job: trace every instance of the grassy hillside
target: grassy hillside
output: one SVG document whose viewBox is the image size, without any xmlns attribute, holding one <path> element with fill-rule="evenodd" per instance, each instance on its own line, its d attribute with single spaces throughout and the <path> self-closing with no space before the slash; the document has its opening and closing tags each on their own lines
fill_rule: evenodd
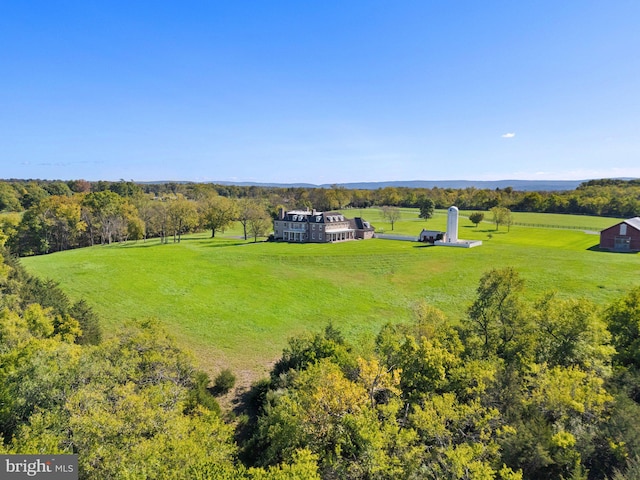
<svg viewBox="0 0 640 480">
<path fill-rule="evenodd" d="M 159 240 L 89 248 L 24 259 L 23 264 L 33 273 L 58 281 L 72 299 L 87 298 L 110 328 L 130 318 L 156 317 L 169 327 L 183 344 L 197 353 L 200 364 L 212 372 L 227 365 L 246 377 L 254 377 L 279 356 L 288 337 L 301 331 L 318 330 L 331 320 L 351 338 L 375 333 L 384 322 L 408 320 L 416 302 L 422 299 L 448 313 L 454 320 L 460 318 L 473 298 L 478 279 L 488 269 L 513 265 L 527 281 L 529 294 L 535 296 L 551 288 L 566 296 L 585 296 L 603 305 L 640 282 L 640 255 L 604 253 L 592 248 L 599 242 L 598 236 L 577 230 L 512 226 L 510 232 L 484 221 L 477 229 L 461 213 L 459 237 L 484 240 L 484 246 L 472 249 L 426 247 L 418 243 L 383 240 L 362 241 L 328 245 L 269 243 L 252 243 L 237 239 L 238 229 L 212 240 L 207 233 L 189 236 L 179 244 L 160 245 Z M 588 217 L 517 214 L 516 222 L 555 226 L 582 226 L 586 230 L 611 226 L 617 220 Z M 427 222 L 417 218 L 416 210 L 404 210 L 402 220 L 395 225 L 394 233 L 417 235 L 422 227 L 445 230 L 446 215 L 443 211 Z M 345 212 L 350 216 L 361 214 L 388 233 L 391 227 L 382 221 L 377 210 Z"/>
</svg>

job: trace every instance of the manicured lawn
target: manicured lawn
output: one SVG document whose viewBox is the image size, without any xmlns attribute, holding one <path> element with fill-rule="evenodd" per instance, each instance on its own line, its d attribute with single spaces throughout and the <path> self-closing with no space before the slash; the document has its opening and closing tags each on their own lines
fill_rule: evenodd
<svg viewBox="0 0 640 480">
<path fill-rule="evenodd" d="M 484 240 L 483 246 L 472 249 L 426 247 L 417 243 L 376 239 L 327 245 L 244 242 L 236 237 L 242 233 L 236 226 L 223 237 L 211 239 L 209 232 L 185 237 L 181 243 L 161 245 L 158 240 L 88 248 L 23 259 L 30 272 L 58 281 L 72 299 L 86 298 L 102 317 L 108 333 L 127 319 L 154 317 L 169 327 L 183 345 L 195 352 L 202 367 L 213 373 L 227 365 L 249 379 L 263 373 L 280 354 L 287 338 L 299 332 L 320 330 L 330 320 L 352 339 L 374 335 L 383 323 L 410 320 L 413 306 L 422 299 L 446 312 L 454 322 L 460 319 L 473 298 L 478 279 L 487 269 L 514 266 L 526 280 L 529 296 L 533 298 L 550 289 L 557 290 L 562 296 L 590 298 L 602 306 L 640 283 L 640 254 L 609 254 L 592 248 L 598 244 L 598 236 L 574 230 L 512 226 L 510 232 L 486 222 L 476 227 L 461 214 L 459 238 Z M 445 230 L 447 213 L 439 211 L 428 223 L 417 217 L 417 211 L 406 211 L 393 232 L 416 236 L 423 227 Z M 571 216 L 536 217 L 530 222 L 572 226 L 611 226 L 617 220 Z M 361 216 L 390 232 L 376 210 L 364 210 Z M 347 210 L 346 216 L 360 215 L 358 210 Z"/>
</svg>

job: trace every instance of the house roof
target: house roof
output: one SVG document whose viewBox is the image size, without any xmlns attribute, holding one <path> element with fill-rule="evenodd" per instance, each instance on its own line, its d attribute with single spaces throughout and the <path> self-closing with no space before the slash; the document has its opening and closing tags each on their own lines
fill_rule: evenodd
<svg viewBox="0 0 640 480">
<path fill-rule="evenodd" d="M 640 231 L 640 217 L 632 217 L 634 218 L 627 219 L 620 222 L 610 227 L 603 229 L 601 232 L 611 229 L 623 223 L 630 225 L 633 228 L 639 231 Z"/>
<path fill-rule="evenodd" d="M 360 217 L 356 217 L 352 220 L 353 224 L 353 228 L 355 228 L 359 230 L 363 230 L 372 231 L 375 229 L 370 225 L 370 223 L 364 220 L 364 219 Z"/>
<path fill-rule="evenodd" d="M 287 213 L 283 219 L 292 222 L 307 222 L 308 220 L 308 216 L 311 214 L 308 212 L 287 212 Z"/>
<path fill-rule="evenodd" d="M 308 221 L 311 223 L 333 223 L 337 222 L 348 221 L 343 215 L 338 212 L 315 212 L 313 213 L 309 213 Z"/>
<path fill-rule="evenodd" d="M 638 230 L 640 230 L 640 217 L 633 217 L 635 218 L 628 219 L 623 222 L 626 223 Z"/>
<path fill-rule="evenodd" d="M 361 230 L 374 230 L 374 228 L 365 220 L 359 217 L 352 219 L 347 218 L 339 212 L 332 211 L 326 212 L 318 212 L 314 211 L 288 211 L 284 216 L 283 221 L 296 222 L 306 222 L 310 223 L 331 225 L 340 222 L 349 222 L 349 227 Z"/>
</svg>

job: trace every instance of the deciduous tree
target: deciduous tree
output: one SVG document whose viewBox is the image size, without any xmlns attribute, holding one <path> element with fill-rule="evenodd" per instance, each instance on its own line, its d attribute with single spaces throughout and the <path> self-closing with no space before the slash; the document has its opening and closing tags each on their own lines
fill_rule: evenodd
<svg viewBox="0 0 640 480">
<path fill-rule="evenodd" d="M 537 363 L 546 363 L 551 366 L 576 366 L 586 371 L 594 371 L 604 378 L 608 377 L 611 373 L 611 360 L 615 350 L 611 343 L 611 336 L 604 321 L 599 317 L 597 308 L 593 303 L 585 299 L 578 300 L 574 299 L 561 300 L 554 294 L 547 294 L 542 299 L 535 303 L 532 312 L 534 316 L 534 324 L 539 330 L 537 335 Z"/>
<path fill-rule="evenodd" d="M 473 223 L 475 224 L 476 228 L 478 227 L 479 223 L 481 223 L 484 219 L 484 213 L 482 212 L 475 212 L 469 215 L 469 220 Z"/>
<path fill-rule="evenodd" d="M 400 219 L 401 215 L 401 209 L 395 206 L 382 206 L 382 215 L 386 220 L 390 222 L 392 231 L 394 229 L 394 225 L 396 221 Z"/>
<path fill-rule="evenodd" d="M 129 221 L 133 218 L 137 216 L 137 212 L 131 203 L 124 199 L 116 193 L 108 190 L 87 194 L 84 198 L 82 205 L 82 219 L 86 224 L 90 244 L 93 245 L 98 237 L 101 244 L 111 244 L 114 240 L 119 241 L 125 240 L 128 236 Z"/>
<path fill-rule="evenodd" d="M 514 355 L 526 355 L 531 346 L 526 337 L 530 327 L 525 306 L 521 298 L 524 282 L 513 268 L 494 269 L 486 273 L 481 277 L 477 291 L 476 299 L 468 310 L 468 318 L 466 322 L 470 333 L 477 336 L 481 344 L 480 348 L 484 356 L 496 355 L 500 357 L 512 359 Z M 472 342 L 474 337 L 469 337 Z"/>
<path fill-rule="evenodd" d="M 146 230 L 149 234 L 157 236 L 160 238 L 161 243 L 168 243 L 168 238 L 170 225 L 168 200 L 164 198 L 158 198 L 153 200 L 150 206 L 150 210 L 148 213 L 148 221 L 146 224 Z"/>
<path fill-rule="evenodd" d="M 0 182 L 0 212 L 17 212 L 22 211 L 22 206 L 18 198 L 18 194 L 14 187 L 8 183 Z"/>
<path fill-rule="evenodd" d="M 270 230 L 272 226 L 272 222 L 271 218 L 263 207 L 254 211 L 250 218 L 248 220 L 248 231 L 254 239 L 254 242 L 257 242 L 257 238 L 265 236 Z"/>
<path fill-rule="evenodd" d="M 609 306 L 605 312 L 605 318 L 612 336 L 612 340 L 617 352 L 614 358 L 618 364 L 627 367 L 640 370 L 640 287 L 636 287 L 631 290 L 626 295 Z"/>
<path fill-rule="evenodd" d="M 219 196 L 217 195 L 209 195 L 202 199 L 199 204 L 202 221 L 202 225 L 207 228 L 211 229 L 211 238 L 215 237 L 216 231 L 222 232 L 234 222 L 237 216 L 237 212 L 236 203 L 232 200 L 226 197 Z"/>
<path fill-rule="evenodd" d="M 167 213 L 168 225 L 169 229 L 173 232 L 173 241 L 180 243 L 182 235 L 195 228 L 198 224 L 199 217 L 198 216 L 197 205 L 193 201 L 186 199 L 183 195 L 179 194 L 174 198 L 168 201 L 167 205 L 168 209 Z"/>
<path fill-rule="evenodd" d="M 419 202 L 419 206 L 420 212 L 419 217 L 427 220 L 433 217 L 435 207 L 435 203 L 432 199 L 427 197 L 422 197 Z"/>
<path fill-rule="evenodd" d="M 499 225 L 506 225 L 510 228 L 512 221 L 511 211 L 505 207 L 495 206 L 490 209 L 493 215 L 493 221 L 496 225 L 496 230 L 499 230 Z"/>
<path fill-rule="evenodd" d="M 242 199 L 238 202 L 237 219 L 243 226 L 244 239 L 247 240 L 249 234 L 254 237 L 254 240 L 257 241 L 257 237 L 266 234 L 271 226 L 271 219 L 265 207 L 258 201 L 251 199 Z"/>
</svg>

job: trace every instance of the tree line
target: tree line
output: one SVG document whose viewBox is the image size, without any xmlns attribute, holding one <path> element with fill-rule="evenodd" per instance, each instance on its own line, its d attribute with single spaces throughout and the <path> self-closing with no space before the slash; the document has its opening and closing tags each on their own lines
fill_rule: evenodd
<svg viewBox="0 0 640 480">
<path fill-rule="evenodd" d="M 118 182 L 74 180 L 69 181 L 15 180 L 0 181 L 0 211 L 23 211 L 46 196 L 55 195 L 69 196 L 78 193 L 112 191 L 123 197 L 130 198 L 142 194 L 158 197 L 181 194 L 189 199 L 196 200 L 213 192 L 224 197 L 238 199 L 243 198 L 264 199 L 270 205 L 283 205 L 296 208 L 313 207 L 319 210 L 341 209 L 346 207 L 361 208 L 386 205 L 413 208 L 418 208 L 424 198 L 430 198 L 439 210 L 454 205 L 466 210 L 488 210 L 493 207 L 500 206 L 516 211 L 601 215 L 606 216 L 629 217 L 637 214 L 640 209 L 640 180 L 601 179 L 584 182 L 573 191 L 517 191 L 512 188 L 482 189 L 471 187 L 462 189 L 444 188 L 383 187 L 375 190 L 349 189 L 336 185 L 329 188 L 248 186 L 166 182 L 162 183 L 138 183 L 122 180 Z"/>
<path fill-rule="evenodd" d="M 430 218 L 434 208 L 440 209 L 455 205 L 462 209 L 491 212 L 497 224 L 510 225 L 508 212 L 516 211 L 585 214 L 624 217 L 640 215 L 640 180 L 596 180 L 583 183 L 575 191 L 559 192 L 520 192 L 509 187 L 495 190 L 470 188 L 460 189 L 387 187 L 376 190 L 348 190 L 343 187 L 322 188 L 241 186 L 189 183 L 140 184 L 128 181 L 110 182 L 13 180 L 0 182 L 0 232 L 10 249 L 20 255 L 40 254 L 85 246 L 137 239 L 158 238 L 164 242 L 179 242 L 183 234 L 210 228 L 213 237 L 236 221 L 242 224 L 244 238 L 258 238 L 268 233 L 279 208 L 328 210 L 376 206 L 385 207 L 383 213 L 393 226 L 399 214 L 399 207 L 420 208 L 421 218 Z"/>
<path fill-rule="evenodd" d="M 292 337 L 267 378 L 255 383 L 235 415 L 220 410 L 207 375 L 199 370 L 156 321 L 130 322 L 109 338 L 102 338 L 99 319 L 83 301 L 72 304 L 55 284 L 30 277 L 13 257 L 0 255 L 0 453 L 78 453 L 81 479 L 368 479 L 445 479 L 486 480 L 589 479 L 632 480 L 640 475 L 640 286 L 601 309 L 586 299 L 565 299 L 551 292 L 529 301 L 523 279 L 511 268 L 487 271 L 480 280 L 475 295 L 457 324 L 429 304 L 417 303 L 413 322 L 385 324 L 376 334 L 348 342 L 337 327 L 329 323 L 322 331 Z"/>
<path fill-rule="evenodd" d="M 209 229 L 212 236 L 223 231 L 236 221 L 242 223 L 245 240 L 251 236 L 255 240 L 267 233 L 271 226 L 271 217 L 263 199 L 246 197 L 237 199 L 220 196 L 212 187 L 189 192 L 191 198 L 180 192 L 164 192 L 158 196 L 153 193 L 146 193 L 137 185 L 130 182 L 110 184 L 110 189 L 92 190 L 88 187 L 83 191 L 74 193 L 64 192 L 62 187 L 54 190 L 54 194 L 40 193 L 35 200 L 31 195 L 27 208 L 18 214 L 5 214 L 0 220 L 0 232 L 8 248 L 20 256 L 40 254 L 99 244 L 108 244 L 130 240 L 145 240 L 149 238 L 159 238 L 162 243 L 179 242 L 185 233 Z"/>
</svg>

